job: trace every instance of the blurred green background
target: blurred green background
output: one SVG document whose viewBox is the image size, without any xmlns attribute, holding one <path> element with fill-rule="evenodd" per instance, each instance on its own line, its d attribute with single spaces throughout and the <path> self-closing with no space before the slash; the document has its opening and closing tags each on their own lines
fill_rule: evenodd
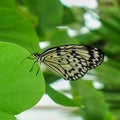
<svg viewBox="0 0 120 120">
<path fill-rule="evenodd" d="M 4 0 L 6 1 L 0 0 L 0 120 L 14 120 L 16 119 L 14 115 L 18 114 L 32 107 L 40 100 L 44 93 L 48 94 L 53 101 L 61 105 L 79 108 L 75 111 L 73 115 L 82 116 L 83 120 L 120 120 L 120 0 L 98 0 L 96 8 L 88 8 L 87 6 L 77 7 L 73 6 L 69 7 L 65 5 L 59 0 Z M 95 69 L 88 72 L 86 76 L 75 82 L 70 82 L 71 88 L 69 91 L 57 91 L 49 85 L 61 78 L 47 70 L 44 70 L 45 73 L 39 72 L 38 76 L 35 75 L 39 65 L 36 64 L 32 72 L 28 72 L 32 65 L 33 60 L 27 60 L 22 63 L 20 62 L 32 53 L 37 52 L 41 52 L 45 50 L 39 48 L 39 43 L 45 43 L 49 44 L 48 48 L 55 46 L 69 44 L 83 44 L 97 47 L 103 50 L 105 54 L 105 58 L 103 64 Z M 94 22 L 88 23 L 87 17 L 94 19 Z M 66 97 L 64 93 L 72 94 L 73 98 Z"/>
</svg>

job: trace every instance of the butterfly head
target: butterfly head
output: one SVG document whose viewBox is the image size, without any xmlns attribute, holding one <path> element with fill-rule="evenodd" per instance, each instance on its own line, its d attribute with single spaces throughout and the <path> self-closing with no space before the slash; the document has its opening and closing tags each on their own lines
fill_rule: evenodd
<svg viewBox="0 0 120 120">
<path fill-rule="evenodd" d="M 37 51 L 37 53 L 34 53 L 32 54 L 34 58 L 38 61 L 41 61 L 41 53 L 40 55 Z"/>
</svg>

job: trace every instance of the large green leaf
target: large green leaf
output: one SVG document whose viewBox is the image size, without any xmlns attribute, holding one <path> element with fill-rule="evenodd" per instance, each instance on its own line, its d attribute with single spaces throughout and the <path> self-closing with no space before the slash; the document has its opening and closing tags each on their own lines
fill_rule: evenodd
<svg viewBox="0 0 120 120">
<path fill-rule="evenodd" d="M 0 120 L 16 120 L 15 116 L 8 113 L 7 113 L 0 111 Z"/>
<path fill-rule="evenodd" d="M 33 63 L 33 61 L 31 60 L 27 60 L 22 63 L 20 62 L 30 54 L 22 48 L 18 46 L 11 44 L 1 42 L 0 45 L 0 57 L 1 55 L 0 62 L 0 110 L 11 114 L 17 114 L 31 107 L 37 103 L 40 99 L 42 96 L 44 92 L 44 82 L 43 77 L 41 72 L 40 71 L 37 77 L 36 75 L 36 71 L 38 68 L 38 66 L 36 65 L 31 73 L 29 70 L 31 67 Z"/>
<path fill-rule="evenodd" d="M 0 0 L 0 9 L 2 7 L 3 8 L 7 8 L 15 10 L 16 9 L 16 5 L 14 0 Z"/>
<path fill-rule="evenodd" d="M 1 8 L 0 11 L 0 41 L 8 42 L 12 43 L 17 44 L 23 47 L 29 51 L 33 53 L 33 48 L 31 47 L 34 47 L 34 51 L 38 51 L 39 50 L 38 43 L 38 37 L 35 32 L 31 24 L 24 18 L 19 14 L 16 12 L 9 9 Z"/>
</svg>

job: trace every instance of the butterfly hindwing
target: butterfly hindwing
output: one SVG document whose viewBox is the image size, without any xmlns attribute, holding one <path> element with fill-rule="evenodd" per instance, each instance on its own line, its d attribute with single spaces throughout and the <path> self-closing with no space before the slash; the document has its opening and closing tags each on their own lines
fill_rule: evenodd
<svg viewBox="0 0 120 120">
<path fill-rule="evenodd" d="M 69 80 L 76 80 L 80 78 L 90 69 L 94 68 L 102 63 L 103 59 L 103 53 L 100 49 L 93 47 L 82 45 L 64 45 L 66 46 L 61 46 L 52 48 L 47 50 L 41 54 L 41 62 L 42 62 L 47 65 L 50 69 L 64 78 L 64 79 Z"/>
</svg>

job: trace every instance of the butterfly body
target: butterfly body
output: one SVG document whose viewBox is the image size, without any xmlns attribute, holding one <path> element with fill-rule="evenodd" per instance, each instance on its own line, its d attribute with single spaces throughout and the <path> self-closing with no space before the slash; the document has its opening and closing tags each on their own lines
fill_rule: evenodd
<svg viewBox="0 0 120 120">
<path fill-rule="evenodd" d="M 93 68 L 94 68 L 99 65 L 103 62 L 104 56 L 103 52 L 99 49 L 95 47 L 92 47 L 84 45 L 65 45 L 63 46 L 54 47 L 49 49 L 48 49 L 41 54 L 37 53 L 34 53 L 33 55 L 38 62 L 42 62 L 46 65 L 47 65 L 49 69 L 53 71 L 62 77 L 66 80 L 76 80 L 80 78 L 89 70 Z"/>
</svg>

